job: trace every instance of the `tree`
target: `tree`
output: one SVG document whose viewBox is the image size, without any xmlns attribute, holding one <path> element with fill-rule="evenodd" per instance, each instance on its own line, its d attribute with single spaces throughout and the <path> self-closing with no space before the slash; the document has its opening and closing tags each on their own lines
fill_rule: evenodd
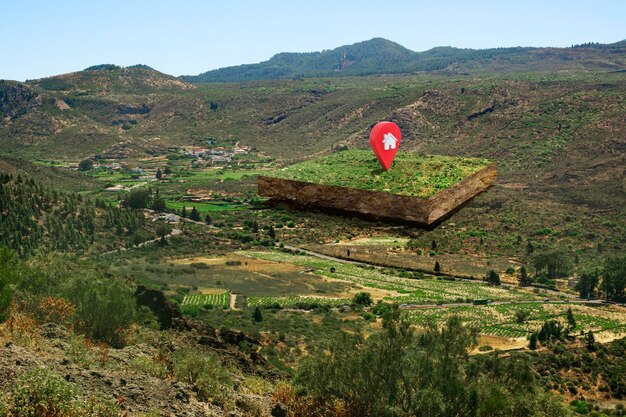
<svg viewBox="0 0 626 417">
<path fill-rule="evenodd" d="M 489 285 L 501 285 L 501 283 L 499 275 L 495 270 L 490 270 L 486 275 L 484 279 Z"/>
<path fill-rule="evenodd" d="M 197 210 L 195 206 L 193 206 L 191 211 L 189 215 L 189 218 L 194 221 L 199 221 L 201 220 L 201 216 L 199 211 Z"/>
<path fill-rule="evenodd" d="M 259 322 L 263 321 L 263 317 L 261 309 L 257 306 L 258 307 L 255 307 L 253 314 L 253 321 L 258 323 Z"/>
<path fill-rule="evenodd" d="M 519 271 L 518 280 L 519 281 L 519 285 L 524 287 L 526 286 L 530 286 L 533 282 L 532 278 L 528 275 L 527 271 L 524 265 L 522 265 Z"/>
<path fill-rule="evenodd" d="M 529 255 L 533 253 L 534 252 L 534 248 L 531 241 L 529 240 L 526 247 L 526 253 Z"/>
<path fill-rule="evenodd" d="M 586 332 L 585 338 L 584 338 L 587 349 L 593 351 L 596 347 L 596 343 L 594 334 L 590 329 L 587 334 Z"/>
<path fill-rule="evenodd" d="M 624 298 L 626 287 L 626 254 L 625 256 L 619 257 L 607 258 L 604 263 L 602 274 L 602 280 L 601 289 L 605 294 L 607 299 L 618 301 L 623 301 L 625 297 Z"/>
<path fill-rule="evenodd" d="M 185 206 L 184 205 L 181 211 L 181 217 L 186 218 L 187 216 L 187 211 Z"/>
<path fill-rule="evenodd" d="M 170 167 L 168 166 L 166 166 L 163 172 L 166 175 L 168 175 L 172 173 L 172 171 Z"/>
<path fill-rule="evenodd" d="M 357 305 L 362 306 L 367 306 L 371 305 L 373 301 L 369 292 L 359 292 L 353 297 L 352 302 Z"/>
<path fill-rule="evenodd" d="M 361 335 L 348 335 L 329 341 L 324 348 L 307 356 L 298 367 L 294 381 L 296 393 L 287 407 L 295 409 L 300 405 L 309 404 L 315 415 L 373 416 L 382 417 L 435 416 L 464 416 L 551 417 L 572 415 L 562 403 L 546 393 L 537 384 L 529 361 L 520 357 L 509 361 L 497 356 L 482 358 L 468 355 L 469 350 L 477 345 L 477 330 L 465 325 L 459 317 L 452 317 L 441 328 L 432 324 L 425 332 L 416 334 L 407 318 L 395 306 L 383 313 L 383 330 L 364 339 Z"/>
<path fill-rule="evenodd" d="M 576 321 L 572 311 L 571 307 L 567 309 L 566 316 L 570 330 L 573 330 L 576 326 Z"/>
<path fill-rule="evenodd" d="M 172 227 L 168 225 L 164 224 L 160 225 L 156 228 L 156 233 L 158 237 L 164 237 L 168 235 L 172 232 Z"/>
<path fill-rule="evenodd" d="M 590 298 L 594 296 L 596 292 L 596 288 L 599 282 L 599 275 L 597 271 L 591 273 L 583 273 L 576 284 L 575 288 L 579 293 L 580 298 Z"/>
<path fill-rule="evenodd" d="M 84 159 L 86 160 L 83 160 L 79 163 L 78 168 L 81 171 L 88 171 L 92 169 L 93 167 L 93 161 L 89 159 Z"/>
<path fill-rule="evenodd" d="M 563 331 L 561 323 L 555 320 L 549 320 L 544 323 L 538 334 L 538 340 L 543 343 L 549 342 L 553 340 L 560 340 L 562 336 Z"/>
<path fill-rule="evenodd" d="M 441 272 L 441 267 L 438 261 L 436 261 L 434 267 L 433 271 L 437 273 Z"/>
<path fill-rule="evenodd" d="M 162 172 L 160 168 L 158 168 L 156 172 L 155 177 L 157 180 L 161 180 L 163 176 Z"/>
<path fill-rule="evenodd" d="M 166 205 L 165 200 L 161 197 L 159 196 L 155 196 L 152 201 L 151 208 L 156 211 L 160 212 L 164 212 L 166 209 Z"/>
<path fill-rule="evenodd" d="M 437 249 L 437 242 L 434 240 L 432 240 L 431 245 L 431 250 L 433 250 L 433 251 Z"/>
<path fill-rule="evenodd" d="M 276 237 L 276 235 L 275 230 L 273 226 L 270 226 L 268 234 L 271 239 L 275 239 Z"/>
<path fill-rule="evenodd" d="M 527 310 L 516 310 L 515 315 L 515 319 L 517 323 L 523 323 L 527 320 L 530 315 L 530 312 Z"/>
<path fill-rule="evenodd" d="M 533 332 L 530 337 L 529 340 L 529 349 L 533 350 L 537 350 L 538 336 L 537 332 Z"/>
<path fill-rule="evenodd" d="M 130 193 L 124 200 L 124 206 L 135 209 L 142 209 L 148 207 L 148 203 L 150 199 L 150 192 L 145 189 L 133 189 Z"/>
<path fill-rule="evenodd" d="M 547 279 L 553 279 L 566 276 L 569 272 L 569 258 L 563 251 L 553 251 L 537 254 L 534 258 L 533 262 L 537 275 L 545 271 Z"/>
<path fill-rule="evenodd" d="M 205 223 L 208 225 L 212 224 L 212 219 L 210 215 L 210 214 L 207 213 L 205 216 Z"/>
</svg>

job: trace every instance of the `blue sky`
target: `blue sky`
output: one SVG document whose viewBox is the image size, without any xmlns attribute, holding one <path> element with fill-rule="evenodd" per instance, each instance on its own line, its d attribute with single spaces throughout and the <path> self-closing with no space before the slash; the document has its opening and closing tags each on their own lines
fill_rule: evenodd
<svg viewBox="0 0 626 417">
<path fill-rule="evenodd" d="M 83 0 L 79 1 L 47 0 L 3 0 L 0 4 L 0 52 L 0 79 L 25 80 L 80 70 L 93 64 L 110 63 L 126 66 L 141 63 L 173 75 L 196 74 L 215 68 L 264 61 L 279 52 L 304 52 L 328 49 L 381 36 L 416 51 L 422 51 L 437 46 L 480 48 L 516 46 L 566 46 L 590 41 L 608 43 L 626 39 L 626 1 L 596 0 L 592 2 L 552 0 L 500 1 L 339 1 L 318 0 L 313 2 L 281 1 L 205 1 Z"/>
</svg>

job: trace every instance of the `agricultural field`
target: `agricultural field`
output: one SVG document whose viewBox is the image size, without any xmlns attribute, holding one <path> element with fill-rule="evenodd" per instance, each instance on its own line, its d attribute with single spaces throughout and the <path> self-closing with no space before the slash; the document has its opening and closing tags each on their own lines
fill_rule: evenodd
<svg viewBox="0 0 626 417">
<path fill-rule="evenodd" d="M 345 298 L 310 297 L 293 296 L 289 297 L 260 297 L 252 296 L 247 298 L 247 305 L 251 307 L 280 307 L 285 308 L 316 305 L 335 306 L 349 305 L 352 300 Z"/>
<path fill-rule="evenodd" d="M 461 316 L 469 325 L 476 326 L 482 334 L 511 338 L 528 336 L 533 332 L 539 329 L 546 320 L 558 320 L 567 328 L 566 311 L 571 308 L 576 320 L 576 326 L 571 333 L 577 336 L 584 332 L 593 331 L 599 339 L 611 339 L 626 334 L 626 312 L 623 308 L 614 306 L 594 306 L 566 303 L 552 303 L 529 302 L 482 306 L 462 306 L 443 308 L 423 308 L 412 310 L 407 313 L 413 323 L 422 326 L 432 322 L 440 324 L 446 321 L 451 316 Z M 516 322 L 516 313 L 519 309 L 529 313 L 528 318 L 522 323 Z"/>
<path fill-rule="evenodd" d="M 485 257 L 459 253 L 449 253 L 422 249 L 412 250 L 406 245 L 407 239 L 389 237 L 385 238 L 381 237 L 373 240 L 365 239 L 353 242 L 345 241 L 339 244 L 323 244 L 303 245 L 304 248 L 331 256 L 384 266 L 421 270 L 425 272 L 433 271 L 435 262 L 438 262 L 443 273 L 466 278 L 482 278 L 491 270 L 495 270 L 502 276 L 511 268 L 515 270 L 519 269 L 520 263 L 507 257 Z M 513 276 L 511 282 L 517 283 L 517 279 Z"/>
<path fill-rule="evenodd" d="M 376 300 L 379 290 L 393 293 L 380 298 L 389 302 L 427 304 L 432 303 L 446 303 L 471 301 L 475 299 L 486 299 L 506 301 L 522 301 L 539 300 L 539 295 L 528 289 L 496 287 L 476 281 L 450 281 L 418 273 L 413 275 L 407 272 L 370 267 L 363 267 L 352 264 L 323 259 L 307 255 L 295 255 L 279 251 L 246 251 L 241 254 L 268 261 L 297 265 L 311 269 L 313 274 L 338 280 L 347 281 L 374 292 L 373 296 Z"/>
<path fill-rule="evenodd" d="M 183 202 L 171 200 L 165 200 L 167 209 L 169 211 L 173 211 L 180 212 L 184 208 L 189 211 L 194 207 L 201 213 L 209 213 L 219 211 L 230 211 L 243 210 L 247 206 L 241 203 L 220 201 L 202 202 Z"/>
<path fill-rule="evenodd" d="M 209 305 L 215 307 L 220 307 L 227 308 L 229 304 L 229 292 L 225 290 L 225 292 L 213 294 L 204 294 L 200 293 L 192 294 L 185 295 L 181 303 L 181 306 L 192 305 L 200 306 L 200 307 Z"/>
<path fill-rule="evenodd" d="M 354 188 L 373 191 L 385 192 L 414 197 L 427 198 L 457 183 L 489 165 L 490 161 L 484 159 L 426 155 L 403 152 L 398 153 L 393 164 L 393 169 L 385 171 L 380 168 L 376 159 L 370 150 L 352 149 L 335 153 L 325 157 L 304 162 L 274 171 L 265 175 L 273 177 L 334 186 Z"/>
</svg>

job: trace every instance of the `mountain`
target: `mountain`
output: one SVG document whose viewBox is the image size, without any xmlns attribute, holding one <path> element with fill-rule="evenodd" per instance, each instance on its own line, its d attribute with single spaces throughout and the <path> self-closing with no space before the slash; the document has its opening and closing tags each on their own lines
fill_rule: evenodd
<svg viewBox="0 0 626 417">
<path fill-rule="evenodd" d="M 574 46 L 570 48 L 534 48 L 528 47 L 498 48 L 479 50 L 448 47 L 437 47 L 424 52 L 414 52 L 394 42 L 381 38 L 375 38 L 370 40 L 319 52 L 301 53 L 279 53 L 268 60 L 257 64 L 242 65 L 213 70 L 194 76 L 180 76 L 181 79 L 191 83 L 214 82 L 236 82 L 267 79 L 324 77 L 333 76 L 359 76 L 379 74 L 407 74 L 425 71 L 429 72 L 438 71 L 464 72 L 483 69 L 517 71 L 526 67 L 534 69 L 552 70 L 555 65 L 566 68 L 610 69 L 619 70 L 625 67 L 626 45 L 624 41 L 606 45 L 593 43 Z"/>
</svg>

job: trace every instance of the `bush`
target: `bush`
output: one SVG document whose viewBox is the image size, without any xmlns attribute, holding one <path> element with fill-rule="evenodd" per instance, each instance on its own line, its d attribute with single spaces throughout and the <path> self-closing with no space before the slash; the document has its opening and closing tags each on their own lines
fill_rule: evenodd
<svg viewBox="0 0 626 417">
<path fill-rule="evenodd" d="M 172 358 L 173 374 L 178 380 L 192 384 L 197 388 L 199 396 L 204 400 L 216 400 L 223 403 L 227 398 L 232 388 L 232 382 L 230 377 L 226 370 L 221 363 L 215 353 L 211 352 L 205 352 L 189 348 L 184 348 L 175 352 Z"/>
<path fill-rule="evenodd" d="M 85 416 L 96 417 L 116 417 L 121 415 L 121 410 L 114 402 L 101 399 L 95 397 L 85 398 L 78 386 L 66 381 L 56 374 L 44 369 L 35 369 L 20 376 L 11 386 L 11 391 L 5 399 L 0 404 L 0 414 L 10 416 L 43 416 L 66 417 L 81 417 Z"/>
<path fill-rule="evenodd" d="M 352 302 L 357 305 L 362 306 L 368 306 L 372 304 L 372 299 L 370 293 L 366 292 L 360 292 L 354 295 Z"/>
<path fill-rule="evenodd" d="M 76 306 L 76 327 L 94 340 L 104 342 L 114 347 L 122 347 L 124 343 L 125 330 L 136 320 L 136 303 L 131 289 L 118 279 L 106 280 L 91 276 L 81 276 L 73 279 L 65 289 L 66 298 Z"/>
<path fill-rule="evenodd" d="M 17 270 L 16 265 L 17 262 L 13 252 L 6 248 L 0 246 L 0 323 L 4 322 L 8 316 L 9 311 L 12 301 L 14 290 L 14 285 L 17 281 L 16 270 Z"/>
</svg>

